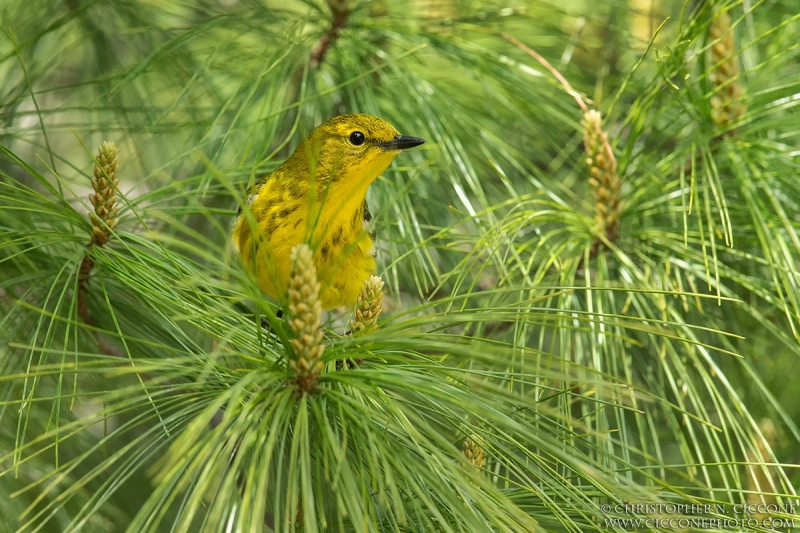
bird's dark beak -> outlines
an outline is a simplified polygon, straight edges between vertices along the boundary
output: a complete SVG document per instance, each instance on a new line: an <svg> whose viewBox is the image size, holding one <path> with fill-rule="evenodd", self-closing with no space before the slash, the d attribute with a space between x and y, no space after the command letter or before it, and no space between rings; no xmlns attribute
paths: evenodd
<svg viewBox="0 0 800 533"><path fill-rule="evenodd" d="M427 141L423 139L409 136L397 135L391 141L383 143L382 146L387 151L403 150L412 148L423 144Z"/></svg>

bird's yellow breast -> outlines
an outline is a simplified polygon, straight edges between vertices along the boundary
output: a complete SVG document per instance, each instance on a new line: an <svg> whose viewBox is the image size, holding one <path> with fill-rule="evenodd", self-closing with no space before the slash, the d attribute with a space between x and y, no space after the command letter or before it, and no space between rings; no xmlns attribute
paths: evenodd
<svg viewBox="0 0 800 533"><path fill-rule="evenodd" d="M260 287L265 293L278 300L285 298L291 266L291 250L300 243L309 243L314 251L314 262L321 285L321 302L325 309L354 305L365 280L375 273L374 244L364 227L364 203L368 185L391 163L392 157L388 155L366 163L355 162L338 170L343 176L331 182L346 181L349 186L315 186L315 199L309 194L312 189L306 181L302 187L277 171L252 191L248 200L249 208L239 216L234 231L234 240L246 268L257 275Z"/></svg>

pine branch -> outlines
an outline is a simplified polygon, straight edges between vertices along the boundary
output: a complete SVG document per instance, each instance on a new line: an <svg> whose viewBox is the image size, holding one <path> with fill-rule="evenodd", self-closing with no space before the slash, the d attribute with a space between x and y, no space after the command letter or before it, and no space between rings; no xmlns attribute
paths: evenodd
<svg viewBox="0 0 800 533"><path fill-rule="evenodd" d="M95 264L91 254L94 246L103 247L108 243L113 229L117 227L119 220L116 216L118 212L116 191L119 183L117 176L119 165L118 151L114 143L104 142L98 151L92 181L94 192L88 196L94 209L88 213L92 224L92 234L79 268L78 279L77 307L78 313L85 324L96 327L88 303L90 276ZM107 355L124 359L125 355L121 352L102 334L96 331L94 335L100 350Z"/></svg>
<svg viewBox="0 0 800 533"><path fill-rule="evenodd" d="M322 63L330 47L333 46L338 39L342 30L346 25L349 16L351 12L350 0L327 0L327 4L331 11L332 15L331 23L329 29L321 37L317 45L311 53L311 66L316 67Z"/></svg>
<svg viewBox="0 0 800 533"><path fill-rule="evenodd" d="M720 127L729 127L724 135L731 136L735 134L735 129L728 126L737 122L746 113L746 107L742 102L744 93L740 78L740 72L734 33L731 23L730 10L717 10L709 28L709 40L713 43L710 50L712 69L708 76L714 87L714 94L711 99L713 121Z"/></svg>

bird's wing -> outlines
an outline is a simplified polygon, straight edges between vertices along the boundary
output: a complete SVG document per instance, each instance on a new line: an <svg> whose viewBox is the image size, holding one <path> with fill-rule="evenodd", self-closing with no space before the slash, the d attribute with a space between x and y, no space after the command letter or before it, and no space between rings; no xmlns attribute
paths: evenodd
<svg viewBox="0 0 800 533"><path fill-rule="evenodd" d="M372 255L375 256L377 255L375 244L376 236L374 224L372 221L372 217L370 212L368 206L366 199L365 198L363 205L363 226L365 231L373 241L373 248Z"/></svg>
<svg viewBox="0 0 800 533"><path fill-rule="evenodd" d="M245 197L245 201L247 205L251 205L255 199L266 180L265 179L249 187L246 192ZM244 206L240 204L237 214L237 217L241 216L243 207Z"/></svg>
<svg viewBox="0 0 800 533"><path fill-rule="evenodd" d="M363 205L363 226L366 233L375 241L375 230L374 225L372 222L372 217L370 212L368 206L366 199L365 198Z"/></svg>

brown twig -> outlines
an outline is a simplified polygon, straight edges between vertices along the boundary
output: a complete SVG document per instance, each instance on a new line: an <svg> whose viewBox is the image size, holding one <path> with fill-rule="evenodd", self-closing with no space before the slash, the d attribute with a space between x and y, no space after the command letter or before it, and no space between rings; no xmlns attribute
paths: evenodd
<svg viewBox="0 0 800 533"><path fill-rule="evenodd" d="M310 55L310 65L312 69L319 67L331 46L338 40L341 31L346 25L347 20L351 11L348 0L327 0L328 6L332 13L332 18L329 28L320 38ZM291 78L285 99L287 106L295 103L298 97L306 71L306 64L301 64L295 71ZM293 123L298 111L297 107L290 107L284 121L283 131L276 136L275 146L279 146L287 136L291 135ZM281 151L283 156L288 158L290 145L286 143Z"/></svg>
<svg viewBox="0 0 800 533"><path fill-rule="evenodd" d="M331 46L338 40L341 31L346 25L351 9L348 0L327 0L327 4L332 13L332 17L329 28L320 38L310 55L310 65L312 69L319 67ZM295 71L291 78L286 97L287 104L294 103L300 91L306 67L303 63ZM282 133L276 136L276 144L280 144L282 139L289 135L292 129L291 125L297 113L297 108L291 108L284 121L286 125ZM284 146L283 151L290 149L288 143ZM286 152L285 156L290 155Z"/></svg>
<svg viewBox="0 0 800 533"><path fill-rule="evenodd" d="M553 75L564 87L567 91L576 101L581 109L585 112L589 110L581 95L576 91L572 87L559 71L548 62L545 58L529 47L515 38L505 33L499 33L500 37L510 42L533 57Z"/></svg>
<svg viewBox="0 0 800 533"><path fill-rule="evenodd" d="M86 300L88 293L89 276L94 266L94 261L90 255L90 251L93 246L93 242L89 242L84 256L79 268L78 281L77 307L78 313L84 323L90 326L95 325L92 319Z"/></svg>
<svg viewBox="0 0 800 533"><path fill-rule="evenodd" d="M79 269L78 289L77 300L77 311L82 321L88 326L95 328L96 326L87 303L89 282L89 276L94 266L94 261L89 254L94 243L90 243L87 248ZM122 352L103 335L99 332L93 331L94 338L101 352L110 356L125 359L126 355Z"/></svg>
<svg viewBox="0 0 800 533"><path fill-rule="evenodd" d="M535 51L515 38L504 33L500 33L500 36L513 44L530 55L549 71L562 85L565 89L576 101L583 112L587 114L590 110L581 95L573 89L571 85L562 74L543 57ZM607 139L604 139L605 150L610 156L613 162L615 161L612 149Z"/></svg>
<svg viewBox="0 0 800 533"><path fill-rule="evenodd" d="M346 25L351 9L349 0L327 0L327 4L332 13L332 18L330 26L326 33L322 35L317 45L311 53L311 63L314 68L322 63L327 52L334 43L338 40L341 31Z"/></svg>

